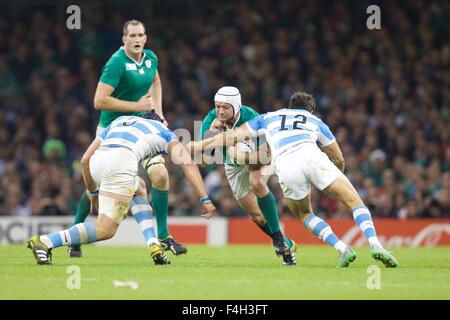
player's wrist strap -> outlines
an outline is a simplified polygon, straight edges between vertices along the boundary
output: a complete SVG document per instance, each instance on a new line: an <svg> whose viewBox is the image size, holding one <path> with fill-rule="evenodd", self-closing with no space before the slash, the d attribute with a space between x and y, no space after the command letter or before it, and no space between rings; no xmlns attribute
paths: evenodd
<svg viewBox="0 0 450 320"><path fill-rule="evenodd" d="M211 203L211 201L207 195L206 197L200 198L200 202L203 204Z"/></svg>
<svg viewBox="0 0 450 320"><path fill-rule="evenodd" d="M94 190L96 191L89 191L90 195L93 196L94 196L99 194L99 189Z"/></svg>

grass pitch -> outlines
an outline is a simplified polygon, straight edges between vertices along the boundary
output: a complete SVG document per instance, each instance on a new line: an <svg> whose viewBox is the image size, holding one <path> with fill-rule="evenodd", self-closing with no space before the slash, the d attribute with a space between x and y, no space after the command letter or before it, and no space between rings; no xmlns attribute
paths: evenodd
<svg viewBox="0 0 450 320"><path fill-rule="evenodd" d="M232 245L220 248L195 245L188 246L188 255L174 256L168 252L173 264L165 266L154 266L145 247L107 247L91 245L84 246L83 259L68 258L66 247L53 250L53 266L37 266L30 250L23 245L0 245L0 299L138 299L165 300L192 299L196 300L235 299L288 299L450 299L450 247L426 248L397 248L393 250L400 263L399 269L387 269L370 257L368 247L354 248L358 258L348 269L336 269L337 257L335 250L326 246L300 246L297 252L297 267L283 267L270 246L242 245ZM67 282L74 283L69 267L73 265L80 266L81 289L68 289ZM368 289L367 283L369 278L374 276L374 271L367 268L372 265L380 266L380 289ZM114 281L135 281L139 288L113 286ZM376 282L372 277L370 282L373 286Z"/></svg>

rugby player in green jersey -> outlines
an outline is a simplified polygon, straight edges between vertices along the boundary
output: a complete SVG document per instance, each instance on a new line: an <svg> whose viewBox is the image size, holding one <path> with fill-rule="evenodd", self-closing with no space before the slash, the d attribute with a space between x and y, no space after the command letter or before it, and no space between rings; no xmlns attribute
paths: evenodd
<svg viewBox="0 0 450 320"><path fill-rule="evenodd" d="M97 128L96 135L100 135L111 122L122 115L144 116L145 112L153 110L163 119L162 102L162 92L161 81L157 70L158 64L158 58L152 50L144 49L147 38L145 27L142 22L135 20L129 20L124 25L122 38L124 45L114 53L103 68L94 98L94 106L96 110L101 110L99 123ZM167 224L169 179L163 156L159 155L155 157L141 161L141 165L145 168L152 183L152 206L156 216L159 241L165 250L170 250L175 254L187 253L187 249L175 241L169 232ZM84 221L90 210L90 197L89 193L83 193L78 205L74 225ZM82 252L80 246L71 246L69 250L70 257L81 257Z"/></svg>
<svg viewBox="0 0 450 320"><path fill-rule="evenodd" d="M240 165L229 155L236 154L234 149L230 148L227 150L223 150L223 158L227 179L235 198L241 207L252 219L255 224L272 239L276 254L283 257L283 265L295 265L295 256L296 244L285 236L284 237L280 229L277 205L274 196L267 186L267 182L270 176L274 173L258 164L248 164ZM201 131L199 135L200 141L221 131L236 128L259 115L255 110L247 106L241 104L241 96L239 90L234 87L227 86L219 89L214 98L215 108L211 110L202 122ZM261 149L268 146L266 143L261 143ZM255 141L258 147L259 141ZM268 174L263 173L268 170Z"/></svg>

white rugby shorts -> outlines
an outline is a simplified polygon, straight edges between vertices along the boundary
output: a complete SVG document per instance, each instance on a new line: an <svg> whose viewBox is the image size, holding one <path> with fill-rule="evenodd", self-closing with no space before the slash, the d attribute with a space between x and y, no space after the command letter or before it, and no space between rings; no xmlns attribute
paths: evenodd
<svg viewBox="0 0 450 320"><path fill-rule="evenodd" d="M137 189L138 185L138 162L137 157L133 152L126 148L104 148L100 147L92 156L90 160L90 171L93 178L99 187L99 191L106 191L126 196L132 197Z"/></svg>
<svg viewBox="0 0 450 320"><path fill-rule="evenodd" d="M236 200L239 200L246 196L252 189L250 182L250 172L249 165L235 166L225 164L225 171L228 182L232 190L234 196ZM270 165L265 165L260 168L262 175L268 176L272 176L275 172L274 166Z"/></svg>
<svg viewBox="0 0 450 320"><path fill-rule="evenodd" d="M311 183L320 190L322 190L329 186L336 178L343 174L331 161L326 154L319 149L316 144L310 143L305 143L296 150L292 152L280 155L275 161L276 170L279 180L280 185L286 197L295 200L299 200L305 198L310 192Z"/></svg>

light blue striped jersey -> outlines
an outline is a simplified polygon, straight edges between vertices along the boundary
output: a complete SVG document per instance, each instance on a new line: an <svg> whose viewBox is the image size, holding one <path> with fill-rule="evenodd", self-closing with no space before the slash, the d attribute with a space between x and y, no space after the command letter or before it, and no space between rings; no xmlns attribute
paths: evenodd
<svg viewBox="0 0 450 320"><path fill-rule="evenodd" d="M275 112L270 112L259 116L247 122L247 126L254 135L266 134L266 139L271 149L272 156L274 159L280 154L300 147L302 143L307 142L317 143L322 146L326 146L335 141L335 137L326 124L321 120L306 110L300 109L282 109Z"/></svg>
<svg viewBox="0 0 450 320"><path fill-rule="evenodd" d="M125 147L131 150L138 157L139 161L143 159L161 154L167 154L167 147L169 142L178 140L175 134L160 122L139 117L133 116L121 116L116 119L104 130L102 134L98 136L101 141L101 146L118 147Z"/></svg>

